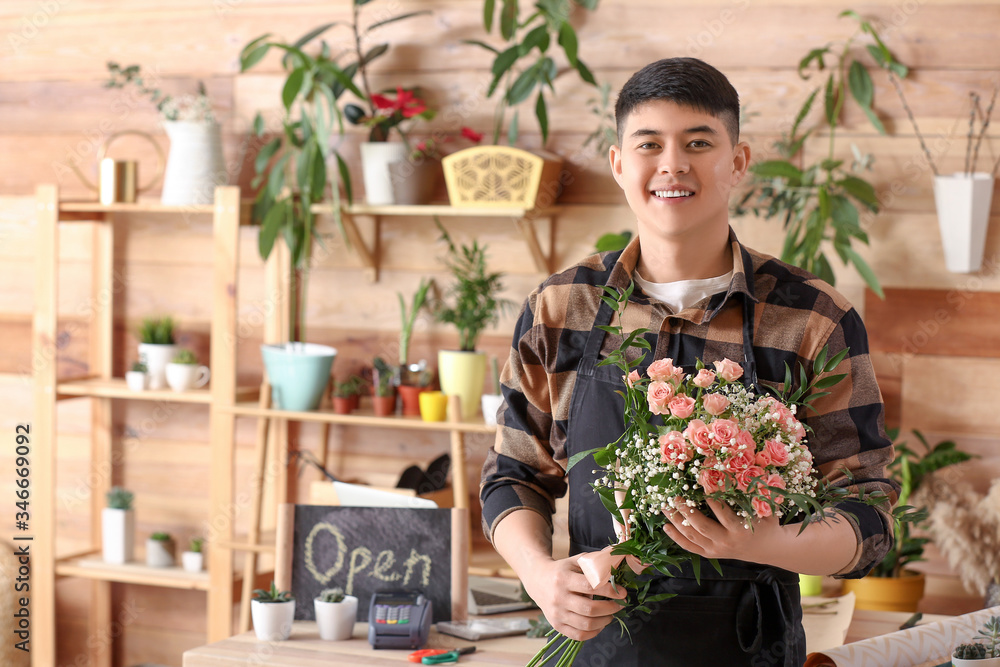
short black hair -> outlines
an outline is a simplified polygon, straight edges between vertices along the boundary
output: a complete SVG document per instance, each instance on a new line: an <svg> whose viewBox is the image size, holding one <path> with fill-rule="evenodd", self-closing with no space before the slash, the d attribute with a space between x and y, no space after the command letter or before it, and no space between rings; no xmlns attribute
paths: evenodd
<svg viewBox="0 0 1000 667"><path fill-rule="evenodd" d="M621 89L615 107L615 114L619 144L621 143L626 119L635 109L646 102L664 100L691 107L710 114L723 122L734 145L739 141L739 121L740 109L738 93L726 77L720 71L701 60L689 57L665 58L647 65L633 75Z"/></svg>

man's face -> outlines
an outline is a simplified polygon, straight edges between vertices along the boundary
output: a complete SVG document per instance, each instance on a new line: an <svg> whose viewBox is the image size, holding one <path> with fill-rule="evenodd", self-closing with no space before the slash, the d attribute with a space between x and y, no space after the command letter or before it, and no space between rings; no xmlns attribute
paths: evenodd
<svg viewBox="0 0 1000 667"><path fill-rule="evenodd" d="M707 113L669 101L658 100L641 104L627 117L620 146L612 147L610 153L612 171L638 221L640 234L657 236L667 240L704 232L717 225L728 228L729 191L744 177L749 161L749 147L744 141L734 146L721 120Z"/></svg>

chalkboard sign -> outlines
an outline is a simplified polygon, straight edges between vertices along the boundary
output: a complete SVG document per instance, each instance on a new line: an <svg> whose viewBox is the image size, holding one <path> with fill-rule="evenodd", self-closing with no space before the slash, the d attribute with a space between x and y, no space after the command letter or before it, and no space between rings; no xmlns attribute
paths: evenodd
<svg viewBox="0 0 1000 667"><path fill-rule="evenodd" d="M282 584L278 569L286 569L290 561L290 589L297 600L295 618L301 620L315 620L313 600L325 588L339 587L359 598L358 621L368 621L369 600L374 592L395 591L420 591L433 602L433 622L442 621L464 616L465 611L467 552L466 539L454 537L467 535L466 510L296 505L283 507L283 517L279 517L279 561L276 565L276 579L280 588ZM280 524L289 519L295 528L292 536Z"/></svg>

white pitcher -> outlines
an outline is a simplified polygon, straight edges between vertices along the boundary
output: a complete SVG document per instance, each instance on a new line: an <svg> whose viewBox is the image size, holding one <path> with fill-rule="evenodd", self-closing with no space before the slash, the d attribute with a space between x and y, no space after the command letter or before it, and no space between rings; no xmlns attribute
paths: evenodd
<svg viewBox="0 0 1000 667"><path fill-rule="evenodd" d="M223 157L219 124L212 121L163 121L164 127L170 139L170 147L161 198L161 202L166 205L187 205L210 204L214 201L214 188L218 185L227 185L228 179Z"/></svg>

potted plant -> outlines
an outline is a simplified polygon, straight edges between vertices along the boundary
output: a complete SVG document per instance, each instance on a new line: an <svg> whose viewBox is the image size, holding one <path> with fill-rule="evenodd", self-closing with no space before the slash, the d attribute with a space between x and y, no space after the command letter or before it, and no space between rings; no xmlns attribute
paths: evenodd
<svg viewBox="0 0 1000 667"><path fill-rule="evenodd" d="M362 378L356 375L351 375L348 379L342 382L335 383L333 395L333 406L335 414L349 414L354 410L358 408L360 395L364 382Z"/></svg>
<svg viewBox="0 0 1000 667"><path fill-rule="evenodd" d="M200 365L196 356L190 349L182 348L174 356L171 362L166 365L165 374L167 383L174 391L181 392L194 388L201 388L209 381L210 371L208 367Z"/></svg>
<svg viewBox="0 0 1000 667"><path fill-rule="evenodd" d="M976 642L960 645L954 649L952 664L956 667L1000 667L1000 617L994 616L987 620L974 638Z"/></svg>
<svg viewBox="0 0 1000 667"><path fill-rule="evenodd" d="M170 316L160 318L145 318L138 332L140 342L138 346L139 359L147 366L148 380L148 389L161 389L166 386L165 373L166 366L177 352L174 335L174 322Z"/></svg>
<svg viewBox="0 0 1000 667"><path fill-rule="evenodd" d="M126 384L131 391L142 391L146 388L147 382L147 365L140 361L135 361L130 370L125 373L125 378Z"/></svg>
<svg viewBox="0 0 1000 667"><path fill-rule="evenodd" d="M115 486L106 493L106 507L102 509L102 557L105 563L122 564L132 561L134 557L134 547L135 517L132 505L134 498L134 494L123 487Z"/></svg>
<svg viewBox="0 0 1000 667"><path fill-rule="evenodd" d="M924 449L923 453L912 450L905 442L893 442L897 457L888 468L888 473L901 489L897 505L893 510L894 528L894 546L877 566L863 579L847 579L843 581L843 592L855 592L857 608L887 611L914 611L923 595L925 579L923 574L907 568L910 564L924 560L923 554L928 538L915 535L912 530L924 527L929 512L925 506L914 507L908 504L931 472L971 459L971 455L958 450L954 441L942 441L932 448L919 431L913 431ZM899 431L891 431L890 435L896 440Z"/></svg>
<svg viewBox="0 0 1000 667"><path fill-rule="evenodd" d="M373 399L373 408L376 416L389 416L395 412L396 402L394 379L396 374L395 369L380 357L375 357L373 365L372 379Z"/></svg>
<svg viewBox="0 0 1000 667"><path fill-rule="evenodd" d="M251 601L251 614L254 628L257 639L263 641L286 641L290 635L295 613L295 599L289 591L279 591L272 580L269 590L255 589Z"/></svg>
<svg viewBox="0 0 1000 667"><path fill-rule="evenodd" d="M155 532L146 540L146 562L147 566L161 568L170 567L174 565L174 541L170 534L165 532Z"/></svg>
<svg viewBox="0 0 1000 667"><path fill-rule="evenodd" d="M503 289L500 272L488 273L486 265L486 247L474 239L471 245L456 246L436 216L435 221L448 247L448 253L445 264L455 280L444 301L437 306L435 313L437 321L455 326L459 334L459 350L440 350L438 358L438 370L441 388L445 395L460 395L462 419L470 419L475 416L479 407L485 379L486 355L475 350L478 340L484 328L497 324L501 311L511 307L511 302L498 296Z"/></svg>
<svg viewBox="0 0 1000 667"><path fill-rule="evenodd" d="M341 641L351 638L357 614L358 598L354 596L346 595L340 587L323 590L314 600L315 615L320 637L324 640Z"/></svg>
<svg viewBox="0 0 1000 667"><path fill-rule="evenodd" d="M185 571L196 573L202 571L204 560L203 547L204 543L204 539L200 537L192 537L190 541L188 550L182 552L182 566Z"/></svg>
<svg viewBox="0 0 1000 667"><path fill-rule="evenodd" d="M499 376L499 372L498 359L494 356L491 361L491 370L493 393L489 394L483 394L481 398L481 407L484 420L487 425L493 426L497 426L497 413L503 401Z"/></svg>
<svg viewBox="0 0 1000 667"><path fill-rule="evenodd" d="M747 192L734 205L734 214L740 216L750 213L766 218L781 217L786 233L781 259L811 272L831 284L836 283L832 266L826 255L826 243L831 242L835 251L845 265L852 265L870 288L880 297L884 296L877 277L852 245L853 240L868 244L860 210L872 215L879 211L879 202L873 186L859 175L870 168L873 158L854 149L854 160L849 164L835 155L835 138L843 107L851 97L880 134L885 134L885 129L872 107L874 85L866 67L852 50L856 39L867 33L874 42L865 49L884 68L904 78L908 69L895 59L870 22L862 20L856 12L847 9L839 16L857 19L860 28L841 46L827 45L810 51L800 62L798 68L800 77L808 80L813 64L820 73L826 71L826 58L835 58L823 86L819 86L808 96L797 114L790 130L773 147L779 158L764 161L751 166ZM797 159L806 141L816 128L803 129L802 125L808 116L818 96L823 102L823 140L828 150L809 165Z"/></svg>
<svg viewBox="0 0 1000 667"><path fill-rule="evenodd" d="M398 205L421 205L429 203L434 197L443 178L442 162L444 155L441 151L443 144L450 142L451 137L438 130L432 135L415 142L405 160L389 163L388 168L392 189L394 203ZM461 137L470 141L478 145L484 136L468 127L462 126L460 133Z"/></svg>
<svg viewBox="0 0 1000 667"><path fill-rule="evenodd" d="M401 293L397 293L400 308L401 320L399 363L400 373L399 393L401 397L403 414L409 416L419 415L419 394L429 387L431 375L426 368L426 364L410 364L408 358L410 341L418 312L424 307L431 281L422 278L412 298L409 310Z"/></svg>
<svg viewBox="0 0 1000 667"><path fill-rule="evenodd" d="M139 93L150 97L160 114L163 126L170 140L170 149L165 171L161 197L162 204L178 206L208 204L214 202L214 190L217 185L226 185L228 180L222 151L221 132L203 84L199 82L197 95L171 96L148 84L142 75L138 64L123 68L115 62L107 62L110 78L106 85L110 88L134 87Z"/></svg>

